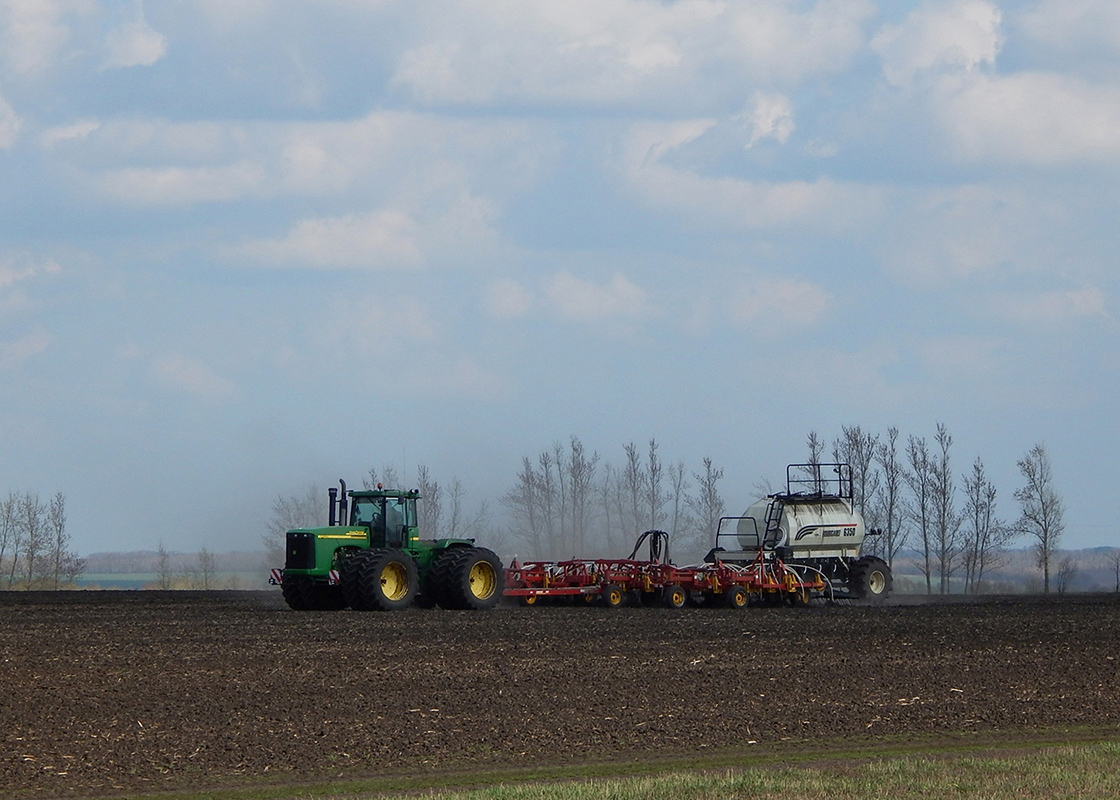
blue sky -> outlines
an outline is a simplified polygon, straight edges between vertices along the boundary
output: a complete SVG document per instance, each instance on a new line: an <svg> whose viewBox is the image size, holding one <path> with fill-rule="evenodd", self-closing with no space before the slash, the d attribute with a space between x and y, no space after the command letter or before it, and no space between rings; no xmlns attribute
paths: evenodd
<svg viewBox="0 0 1120 800"><path fill-rule="evenodd" d="M987 2L537 0L359 2L0 0L0 491L65 492L77 550L256 547L273 499L391 462L410 473L423 462L444 482L457 475L475 501L507 491L521 459L573 434L616 464L626 442L658 438L663 456L697 470L705 454L726 470L722 493L735 511L752 501L759 479L781 480L785 463L803 459L809 429L831 439L845 424L931 437L939 421L951 429L958 475L979 455L999 488L1002 516L1015 517L1016 460L1040 440L1048 447L1067 510L1067 546L1114 544L1120 366L1116 301L1120 178L1120 5L1102 0Z"/></svg>

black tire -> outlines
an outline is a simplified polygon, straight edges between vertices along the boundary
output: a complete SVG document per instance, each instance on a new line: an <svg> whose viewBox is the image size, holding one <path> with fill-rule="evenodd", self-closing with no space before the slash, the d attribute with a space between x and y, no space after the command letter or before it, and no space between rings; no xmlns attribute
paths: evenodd
<svg viewBox="0 0 1120 800"><path fill-rule="evenodd" d="M684 607L688 600L688 592L678 585L672 585L667 587L663 590L662 597L663 604L667 607L677 609Z"/></svg>
<svg viewBox="0 0 1120 800"><path fill-rule="evenodd" d="M304 576L292 577L284 576L282 580L281 590L285 601L292 610L302 611L309 610L305 597L305 584L310 584L310 580Z"/></svg>
<svg viewBox="0 0 1120 800"><path fill-rule="evenodd" d="M727 607L735 609L741 609L745 608L748 602L748 594L745 588L741 586L730 586L724 593L724 602Z"/></svg>
<svg viewBox="0 0 1120 800"><path fill-rule="evenodd" d="M871 604L879 604L886 601L893 587L893 578L890 568L885 561L876 557L864 557L853 563L849 568L848 585L849 592L856 597Z"/></svg>
<svg viewBox="0 0 1120 800"><path fill-rule="evenodd" d="M339 565L339 574L342 593L346 601L351 608L361 611L373 610L367 605L361 589L362 572L366 564L374 555L374 550L363 549L342 560Z"/></svg>
<svg viewBox="0 0 1120 800"><path fill-rule="evenodd" d="M440 558L434 573L436 600L442 608L457 610L488 610L500 603L504 582L504 571L496 554L485 548L464 547L451 550Z"/></svg>
<svg viewBox="0 0 1120 800"><path fill-rule="evenodd" d="M609 608L616 608L622 605L625 601L626 593L616 584L606 584L601 587L600 595L603 605Z"/></svg>
<svg viewBox="0 0 1120 800"><path fill-rule="evenodd" d="M640 591L636 594L641 605L645 607L654 607L662 604L662 593L655 591Z"/></svg>
<svg viewBox="0 0 1120 800"><path fill-rule="evenodd" d="M419 580L416 564L412 558L399 550L378 549L369 551L371 555L363 559L359 565L357 586L365 609L383 611L401 611L411 605L418 589Z"/></svg>

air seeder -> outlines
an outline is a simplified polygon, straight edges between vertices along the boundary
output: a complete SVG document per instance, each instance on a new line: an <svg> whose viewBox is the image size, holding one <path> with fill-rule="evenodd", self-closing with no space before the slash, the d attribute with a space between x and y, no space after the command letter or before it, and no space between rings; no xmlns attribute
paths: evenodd
<svg viewBox="0 0 1120 800"><path fill-rule="evenodd" d="M428 541L420 538L416 505L421 496L414 490L384 489L380 484L373 490L348 490L342 480L339 489L329 488L328 527L289 530L286 534L286 553L284 570L276 570L286 603L295 610L334 610L349 606L357 610L401 610L413 604L450 609L488 609L497 604L502 595L504 573L497 555L488 549L475 547L473 539L448 538Z"/></svg>
<svg viewBox="0 0 1120 800"><path fill-rule="evenodd" d="M677 567L668 558L669 534L651 529L640 536L629 559L575 559L553 562L532 561L512 564L506 571L506 595L517 598L526 606L543 600L580 599L613 607L634 596L645 605L662 604L679 609L690 600L741 609L752 600L767 604L807 605L814 597L860 599L871 602L884 601L892 587L890 567L880 559L860 554L867 531L863 518L853 506L851 472L848 464L816 464L787 466L787 491L773 494L751 505L743 516L720 518L715 545L702 564ZM649 541L649 558L636 558L645 541Z"/></svg>

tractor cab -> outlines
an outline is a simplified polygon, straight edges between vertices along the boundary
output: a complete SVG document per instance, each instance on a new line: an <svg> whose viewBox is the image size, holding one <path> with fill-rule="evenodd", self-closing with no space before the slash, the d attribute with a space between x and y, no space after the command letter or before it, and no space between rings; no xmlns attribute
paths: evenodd
<svg viewBox="0 0 1120 800"><path fill-rule="evenodd" d="M406 548L410 542L418 539L416 504L419 495L416 491L402 492L387 492L380 488L373 491L353 491L349 493L351 500L349 526L354 527L366 527L370 533L370 547Z"/></svg>

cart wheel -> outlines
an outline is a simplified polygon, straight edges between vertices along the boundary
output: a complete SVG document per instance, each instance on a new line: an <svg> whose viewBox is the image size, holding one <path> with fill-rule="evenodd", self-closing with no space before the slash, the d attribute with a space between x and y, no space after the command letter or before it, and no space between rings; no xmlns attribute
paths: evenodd
<svg viewBox="0 0 1120 800"><path fill-rule="evenodd" d="M518 604L525 607L530 607L538 604L539 595L524 595L518 597Z"/></svg>
<svg viewBox="0 0 1120 800"><path fill-rule="evenodd" d="M663 595L664 604L668 607L678 609L684 606L688 597L688 593L680 586L674 585L665 588Z"/></svg>
<svg viewBox="0 0 1120 800"><path fill-rule="evenodd" d="M724 599L727 606L736 609L742 609L747 605L748 599L748 595L744 587L738 586L732 586L724 594Z"/></svg>
<svg viewBox="0 0 1120 800"><path fill-rule="evenodd" d="M600 595L604 605L610 608L615 608L622 605L625 595L621 588L615 584L606 584L601 589Z"/></svg>

